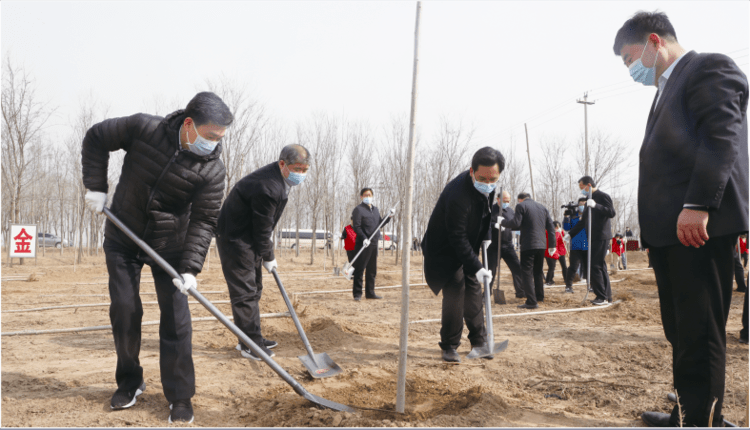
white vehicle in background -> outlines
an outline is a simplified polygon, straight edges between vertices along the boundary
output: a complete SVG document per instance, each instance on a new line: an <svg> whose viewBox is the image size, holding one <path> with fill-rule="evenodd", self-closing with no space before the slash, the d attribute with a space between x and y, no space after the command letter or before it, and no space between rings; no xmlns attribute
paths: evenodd
<svg viewBox="0 0 750 430"><path fill-rule="evenodd" d="M398 238L397 234L393 233L387 233L381 232L381 239L379 242L379 249L391 250L395 250L398 246Z"/></svg>
<svg viewBox="0 0 750 430"><path fill-rule="evenodd" d="M295 249L297 245L296 239L297 235L297 230L281 230L281 241L279 242L279 246ZM316 240L316 249L332 248L331 247L333 236L330 232L326 232L322 230L317 230L315 234ZM300 249L309 248L312 246L312 240L313 234L311 229L299 229L299 243ZM276 237L278 240L278 235Z"/></svg>

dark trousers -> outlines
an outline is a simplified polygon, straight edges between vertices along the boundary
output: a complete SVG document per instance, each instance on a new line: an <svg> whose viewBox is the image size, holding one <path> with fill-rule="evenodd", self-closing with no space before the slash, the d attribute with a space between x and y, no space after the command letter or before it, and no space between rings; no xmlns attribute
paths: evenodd
<svg viewBox="0 0 750 430"><path fill-rule="evenodd" d="M567 287L572 287L573 280L574 276L580 268L581 273L581 278L584 279L587 277L587 256L588 250L572 250L569 252L570 260L570 265L568 269L568 275L565 279Z"/></svg>
<svg viewBox="0 0 750 430"><path fill-rule="evenodd" d="M459 268L447 281L442 290L443 295L442 308L442 326L440 332L441 340L438 344L442 350L457 349L460 343L464 320L469 331L468 337L472 346L479 345L485 342L485 332L483 308L483 288L474 275L465 274L463 268Z"/></svg>
<svg viewBox="0 0 750 430"><path fill-rule="evenodd" d="M368 247L364 249L353 265L355 269L353 276L353 297L362 297L363 277L366 269L365 288L365 298L371 298L375 296L375 282L377 271L378 246L377 242L372 242ZM359 248L355 249L358 253ZM360 248L363 245L359 244Z"/></svg>
<svg viewBox="0 0 750 430"><path fill-rule="evenodd" d="M749 254L745 253L743 254L742 255L743 267L746 268L748 263L748 255Z"/></svg>
<svg viewBox="0 0 750 430"><path fill-rule="evenodd" d="M557 262L559 261L564 282L567 278L567 266L565 256L560 256L558 260L544 256L547 263L548 270L545 278L545 282L549 284L554 282L554 273Z"/></svg>
<svg viewBox="0 0 750 430"><path fill-rule="evenodd" d="M745 280L745 276L744 269L741 263L740 259L739 254L735 252L734 255L734 262L735 280L737 284L737 291L742 292L747 291L747 286Z"/></svg>
<svg viewBox="0 0 750 430"><path fill-rule="evenodd" d="M192 329L187 297L174 286L171 277L147 257L142 258L140 254L106 238L103 245L109 277L109 291L111 300L110 317L117 356L116 379L118 390L133 391L140 386L143 379L143 369L140 365L139 358L141 343L141 328L143 313L142 303L139 295L140 275L144 264L150 264L154 280L160 312L159 338L160 352L160 372L164 395L170 403L180 400L193 398L195 391L195 375L192 354ZM179 256L162 255L169 264L175 267L179 261Z"/></svg>
<svg viewBox="0 0 750 430"><path fill-rule="evenodd" d="M507 246L502 246L500 256L508 267L511 273L516 297L525 297L522 285L522 280L520 263L515 251L511 245ZM490 247L488 250L488 257L489 269L492 274L493 280L492 284L494 285L495 281L495 276L497 271L498 263L497 247Z"/></svg>
<svg viewBox="0 0 750 430"><path fill-rule="evenodd" d="M684 426L706 427L714 398L718 400L715 406L713 427L720 426L722 422L722 411L725 381L726 345L726 324L731 302L733 279L733 248L737 238L736 234L710 238L701 248L687 247L680 244L666 247L650 248L650 254L659 293L661 315L666 337L673 347L673 372L674 388L679 395L684 416ZM670 420L672 425L679 425L678 409L675 405Z"/></svg>
<svg viewBox="0 0 750 430"><path fill-rule="evenodd" d="M743 311L742 316L742 323L743 327L740 332L740 338L748 340L748 298L750 295L746 292L744 299Z"/></svg>
<svg viewBox="0 0 750 430"><path fill-rule="evenodd" d="M256 344L262 345L261 325L259 303L263 292L262 277L262 261L248 245L226 240L221 237L217 237L217 248L219 252L223 274L227 283L230 298L234 324Z"/></svg>
<svg viewBox="0 0 750 430"><path fill-rule="evenodd" d="M355 257L356 253L356 251L354 250L346 250L346 251L348 262L351 262L354 257Z"/></svg>
<svg viewBox="0 0 750 430"><path fill-rule="evenodd" d="M597 298L605 301L612 301L611 287L606 264L606 253L609 248L610 240L592 240L591 247L591 275L590 284L593 291Z"/></svg>
<svg viewBox="0 0 750 430"><path fill-rule="evenodd" d="M520 262L522 277L523 287L526 299L525 304L533 306L539 302L544 300L544 277L543 270L545 249L533 250L521 251L521 258Z"/></svg>

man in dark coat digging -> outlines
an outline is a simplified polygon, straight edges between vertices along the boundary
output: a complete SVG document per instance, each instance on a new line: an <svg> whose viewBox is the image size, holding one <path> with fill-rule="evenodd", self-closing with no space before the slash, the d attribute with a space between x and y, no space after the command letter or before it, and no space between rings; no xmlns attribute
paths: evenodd
<svg viewBox="0 0 750 430"><path fill-rule="evenodd" d="M282 214L288 200L288 194L292 186L300 185L304 180L311 163L310 152L301 145L291 144L282 149L279 159L249 174L236 183L224 202L219 216L216 242L222 264L222 270L228 286L235 325L241 330L269 356L275 356L270 349L277 346L277 342L263 338L261 332L259 302L262 292L262 267L270 273L277 265L273 250L272 233ZM236 349L240 350L242 356L257 361L262 359L239 341Z"/></svg>
<svg viewBox="0 0 750 430"><path fill-rule="evenodd" d="M470 169L461 173L447 184L440 196L430 218L423 242L425 279L435 295L443 291L441 339L440 345L443 360L450 362L461 362L457 350L460 343L464 320L469 331L469 339L473 348L486 346L486 335L483 314L483 298L482 289L484 277L491 278L491 272L484 268L478 257L483 240L487 237L490 226L492 203L495 197L495 189L505 162L503 155L492 147L485 147L474 153Z"/></svg>
<svg viewBox="0 0 750 430"><path fill-rule="evenodd" d="M165 396L170 404L169 422L192 422L194 418L191 400L195 393L195 375L192 357L192 330L187 298L188 289L197 285L195 275L200 273L214 231L224 189L225 167L220 158L222 137L233 120L231 111L218 96L207 91L196 95L183 110L178 110L165 118L143 114L105 120L89 128L82 145L82 164L83 182L87 189L85 200L88 207L100 214L107 201L109 153L122 149L126 153L120 177L110 210L181 274L183 280L173 279L110 221L106 221L104 249L109 277L110 317L117 356L116 379L118 387L111 400L111 410L131 408L146 388L139 359L143 310L139 294L140 274L144 264L151 266L161 315L159 332L161 380Z"/></svg>

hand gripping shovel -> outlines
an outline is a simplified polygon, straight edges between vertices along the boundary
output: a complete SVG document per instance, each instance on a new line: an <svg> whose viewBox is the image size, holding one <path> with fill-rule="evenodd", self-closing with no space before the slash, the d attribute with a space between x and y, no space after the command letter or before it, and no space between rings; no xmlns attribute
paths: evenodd
<svg viewBox="0 0 750 430"><path fill-rule="evenodd" d="M322 378L334 376L340 374L343 370L325 353L315 354L312 349L307 337L303 329L275 268L273 268L272 273L278 286L284 300L288 308L295 325L307 351L307 355L298 356L313 378Z"/></svg>
<svg viewBox="0 0 750 430"><path fill-rule="evenodd" d="M294 389L296 393L318 406L338 411L355 412L353 408L317 396L307 391L289 374L266 354L259 347L208 300L194 288L189 288L188 293L201 303L204 307L258 356L275 372ZM163 269L173 278L182 279L176 270L172 267L142 240L138 237L109 210L106 206L102 212L119 228L157 263Z"/></svg>
<svg viewBox="0 0 750 430"><path fill-rule="evenodd" d="M347 262L342 269L347 280L351 280L355 269L353 266L354 262L364 250L364 245L351 261ZM389 218L391 216L395 213L395 206L389 210L388 216L384 217L380 224L368 239L368 240L372 241L372 239L378 232Z"/></svg>
<svg viewBox="0 0 750 430"><path fill-rule="evenodd" d="M490 281L487 277L483 280L484 288L485 316L486 320L487 336L487 341L483 347L475 347L467 356L468 359L480 358L485 357L490 357L497 353L503 352L507 348L509 341L506 340L501 343L496 345L494 342L494 335L490 297ZM485 270L488 266L487 255L487 248L491 241L484 241L482 245L483 247L483 258Z"/></svg>

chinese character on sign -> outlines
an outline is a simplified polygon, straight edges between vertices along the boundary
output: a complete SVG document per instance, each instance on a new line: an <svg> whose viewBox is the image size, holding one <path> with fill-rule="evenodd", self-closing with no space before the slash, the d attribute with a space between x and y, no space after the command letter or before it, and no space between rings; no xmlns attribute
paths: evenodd
<svg viewBox="0 0 750 430"><path fill-rule="evenodd" d="M31 253L30 245L29 241L34 237L29 235L23 227L19 234L13 238L15 242L16 248L15 253Z"/></svg>

